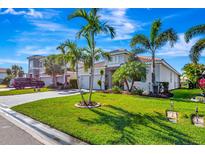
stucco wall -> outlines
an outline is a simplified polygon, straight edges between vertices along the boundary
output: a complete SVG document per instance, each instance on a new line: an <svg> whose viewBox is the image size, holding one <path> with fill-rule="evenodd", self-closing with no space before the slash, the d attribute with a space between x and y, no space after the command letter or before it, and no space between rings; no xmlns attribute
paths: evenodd
<svg viewBox="0 0 205 154"><path fill-rule="evenodd" d="M173 71L161 64L160 67L160 72L161 70L160 75L160 82L169 82L169 89L174 89L179 88L179 75Z"/></svg>

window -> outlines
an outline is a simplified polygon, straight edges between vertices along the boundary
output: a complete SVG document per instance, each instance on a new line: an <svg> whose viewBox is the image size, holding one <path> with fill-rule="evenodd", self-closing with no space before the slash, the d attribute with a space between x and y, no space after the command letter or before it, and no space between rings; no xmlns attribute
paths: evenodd
<svg viewBox="0 0 205 154"><path fill-rule="evenodd" d="M172 72L170 72L170 82L172 82Z"/></svg>

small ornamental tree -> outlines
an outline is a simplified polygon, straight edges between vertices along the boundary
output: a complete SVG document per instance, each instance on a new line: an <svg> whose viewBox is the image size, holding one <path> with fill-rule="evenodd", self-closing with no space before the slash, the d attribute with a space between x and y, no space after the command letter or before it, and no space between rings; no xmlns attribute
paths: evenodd
<svg viewBox="0 0 205 154"><path fill-rule="evenodd" d="M188 78L189 82L191 82L192 85L193 83L194 88L196 88L197 82L198 80L201 76L205 70L205 65L201 64L189 63L190 64L186 64L183 68L183 72L184 70L183 74Z"/></svg>
<svg viewBox="0 0 205 154"><path fill-rule="evenodd" d="M144 79L146 76L146 65L143 63L135 61L131 62L128 62L123 65L115 71L112 77L113 78L113 82L120 83L125 83L126 86L128 91L131 92L133 88L134 83L135 81L139 81L140 79ZM132 84L129 84L130 83Z"/></svg>

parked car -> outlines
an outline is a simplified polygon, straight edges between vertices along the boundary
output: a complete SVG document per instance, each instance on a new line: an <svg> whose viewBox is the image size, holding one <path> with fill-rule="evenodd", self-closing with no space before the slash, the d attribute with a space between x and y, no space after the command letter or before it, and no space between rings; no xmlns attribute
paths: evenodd
<svg viewBox="0 0 205 154"><path fill-rule="evenodd" d="M41 88L45 86L45 83L42 81L37 80L33 78L14 78L13 80L12 78L10 85L15 88L18 89L24 89L26 87Z"/></svg>

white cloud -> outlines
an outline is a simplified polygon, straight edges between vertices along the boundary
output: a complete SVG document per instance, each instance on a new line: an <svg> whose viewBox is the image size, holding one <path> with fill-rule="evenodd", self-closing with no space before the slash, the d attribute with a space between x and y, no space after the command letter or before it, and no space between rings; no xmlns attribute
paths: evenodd
<svg viewBox="0 0 205 154"><path fill-rule="evenodd" d="M48 21L36 20L31 20L30 23L38 28L39 28L39 30L51 31L55 32L56 31L66 31L64 32L68 31L68 28L61 24L56 23Z"/></svg>
<svg viewBox="0 0 205 154"><path fill-rule="evenodd" d="M126 14L127 9L123 8L118 9L114 8L115 9L102 9L102 11L100 13L101 18L105 21L108 21L110 25L112 25L116 30L116 34L117 34L115 39L113 40L124 40L129 39L133 36L131 34L136 31L144 29L143 28L143 26L147 23L143 23L135 20L130 19Z"/></svg>
<svg viewBox="0 0 205 154"><path fill-rule="evenodd" d="M27 61L16 60L12 59L0 59L1 64L27 64Z"/></svg>
<svg viewBox="0 0 205 154"><path fill-rule="evenodd" d="M23 15L27 17L40 18L44 17L43 16L43 14L41 12L37 11L34 9L29 9L26 11L17 11L12 8L9 8L5 10L0 12L0 15L10 14L13 15Z"/></svg>
<svg viewBox="0 0 205 154"><path fill-rule="evenodd" d="M23 55L44 55L53 54L57 53L56 47L54 46L48 46L41 48L43 47L33 46L25 46L25 47L21 49L16 52L18 56Z"/></svg>
<svg viewBox="0 0 205 154"><path fill-rule="evenodd" d="M173 46L175 47L171 47L169 43L168 43L163 47L161 48L157 54L159 56L171 56L175 57L182 56L188 56L189 54L189 52L191 48L195 43L198 39L197 37L196 37L192 39L191 39L189 43L186 43L184 39L184 34L180 33L179 35L178 33L179 38L178 42Z"/></svg>

